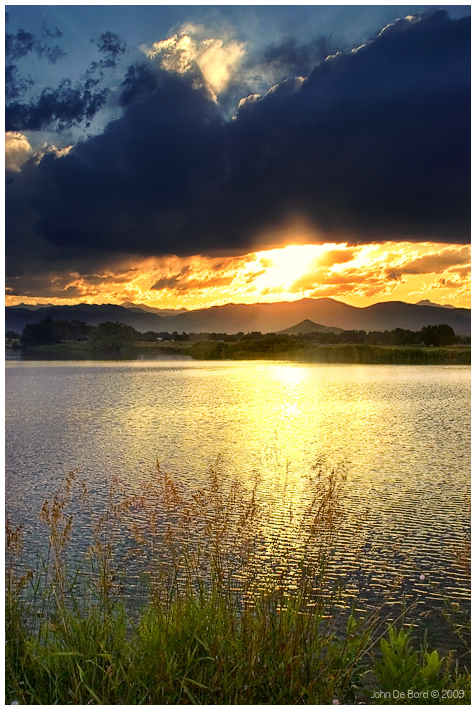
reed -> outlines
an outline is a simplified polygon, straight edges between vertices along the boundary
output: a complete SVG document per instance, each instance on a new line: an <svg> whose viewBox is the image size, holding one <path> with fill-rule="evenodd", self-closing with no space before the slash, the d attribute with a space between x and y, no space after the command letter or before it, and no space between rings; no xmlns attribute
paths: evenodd
<svg viewBox="0 0 476 710"><path fill-rule="evenodd" d="M224 483L219 461L210 469L207 481L188 497L159 465L142 494L127 495L117 480L111 482L104 510L99 514L77 472L70 473L52 500L45 501L39 516L49 533L48 547L31 570L22 565L23 529L6 523L6 703L47 704L329 704L365 701L378 683L391 682L392 653L398 643L403 665L408 658L433 688L446 684L462 691L465 702L469 702L469 674L446 659L432 657L432 674L425 675L426 651L416 652L395 630L403 615L387 629L381 606L360 616L329 574L335 545L344 516L342 496L347 480L344 466L331 467L321 460L303 481L297 498L286 474L279 483L280 507L261 496L262 482L258 477L247 487L235 481ZM70 564L69 548L79 513L90 518L91 541L80 565Z"/></svg>

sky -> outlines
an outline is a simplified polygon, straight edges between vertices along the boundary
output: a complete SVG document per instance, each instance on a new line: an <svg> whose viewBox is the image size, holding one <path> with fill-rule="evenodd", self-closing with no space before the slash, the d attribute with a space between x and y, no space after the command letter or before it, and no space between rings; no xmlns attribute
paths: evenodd
<svg viewBox="0 0 476 710"><path fill-rule="evenodd" d="M7 5L5 23L6 304L140 303L165 309L202 308L229 303L253 303L329 297L357 306L397 300L470 307L470 5L237 5Z"/></svg>

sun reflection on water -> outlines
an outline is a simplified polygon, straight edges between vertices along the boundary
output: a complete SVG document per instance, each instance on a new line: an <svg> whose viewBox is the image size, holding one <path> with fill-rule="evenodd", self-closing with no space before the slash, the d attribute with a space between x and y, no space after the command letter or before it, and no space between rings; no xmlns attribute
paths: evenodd
<svg viewBox="0 0 476 710"><path fill-rule="evenodd" d="M286 561L278 541L299 545L298 530L290 516L302 500L318 456L332 464L344 460L351 462L345 501L349 521L340 529L339 574L346 574L358 564L367 573L399 567L392 548L398 543L419 573L430 568L450 580L455 590L459 583L454 567L454 546L463 539L462 502L469 493L469 408L470 368L358 366L314 366L292 363L185 362L181 363L63 363L14 363L7 372L8 408L6 454L8 512L14 520L25 521L32 531L39 524L33 516L66 471L80 467L91 491L100 499L108 475L116 474L131 494L139 493L157 458L188 495L205 483L208 469L220 454L223 465L219 472L224 482L236 480L249 495L259 478L262 502L269 514L261 531L263 559L282 569ZM358 536L368 543L361 561L355 558ZM369 508L368 519L361 513Z"/></svg>

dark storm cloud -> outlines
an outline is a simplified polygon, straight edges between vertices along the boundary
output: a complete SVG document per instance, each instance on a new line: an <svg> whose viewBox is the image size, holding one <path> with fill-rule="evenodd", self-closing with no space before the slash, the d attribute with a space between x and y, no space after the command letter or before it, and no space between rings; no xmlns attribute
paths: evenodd
<svg viewBox="0 0 476 710"><path fill-rule="evenodd" d="M287 98L275 91L259 101L244 106L236 124L240 144L246 148L239 153L232 171L235 194L248 195L250 210L265 218L274 210L303 213L328 235L334 233L359 241L406 238L418 240L465 241L469 240L470 188L470 18L454 22L439 12L418 21L399 21L357 51L338 55L318 65L299 90Z"/></svg>
<svg viewBox="0 0 476 710"><path fill-rule="evenodd" d="M8 187L11 204L6 213L8 251L17 268L20 261L28 260L33 236L29 227L41 238L42 246L51 245L62 251L71 248L109 250L116 252L159 253L165 248L170 252L197 251L195 235L188 230L190 215L185 209L208 200L208 192L213 189L219 192L219 180L222 175L224 148L218 137L223 134L223 122L215 104L210 101L205 90L195 89L177 77L157 72L157 88L142 101L131 104L122 118L110 123L103 134L78 144L64 160L47 154L37 166L33 161L26 163ZM187 244L179 242L176 235L187 235Z"/></svg>
<svg viewBox="0 0 476 710"><path fill-rule="evenodd" d="M139 65L129 68L122 87L123 116L109 124L103 134L78 144L65 158L47 154L39 164L27 163L6 191L9 250L32 238L18 227L16 210L9 206L8 190L17 199L37 235L53 248L97 249L148 254L176 254L209 253L223 249L245 251L255 246L257 234L297 214L311 222L327 241L337 237L353 243L391 240L427 240L462 243L469 240L470 192L470 18L452 21L441 11L413 21L398 21L357 51L339 54L320 63L304 82L288 81L258 100L244 104L233 121L225 122L209 93L193 80Z"/></svg>
<svg viewBox="0 0 476 710"><path fill-rule="evenodd" d="M126 73L126 76L121 86L121 93L119 98L119 102L121 106L125 107L139 98L146 96L157 88L159 84L159 76L154 67L144 63L138 63L129 67Z"/></svg>
<svg viewBox="0 0 476 710"><path fill-rule="evenodd" d="M261 56L257 58L257 62L264 68L269 68L276 76L276 80L280 81L289 76L307 76L318 63L337 51L337 47L331 36L322 36L306 44L301 44L295 39L291 37L287 38L281 42L266 47Z"/></svg>

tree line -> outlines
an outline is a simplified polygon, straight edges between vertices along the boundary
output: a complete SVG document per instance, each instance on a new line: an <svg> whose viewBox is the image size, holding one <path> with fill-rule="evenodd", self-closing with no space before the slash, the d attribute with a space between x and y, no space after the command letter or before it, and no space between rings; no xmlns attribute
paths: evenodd
<svg viewBox="0 0 476 710"><path fill-rule="evenodd" d="M46 345L54 345L68 341L87 341L89 349L113 351L138 342L187 342L210 341L216 343L241 343L246 350L256 351L281 349L285 347L291 350L310 344L361 344L403 346L433 346L440 347L455 344L470 344L470 336L457 336L452 327L446 324L428 325L417 331L399 328L387 331L344 330L340 332L320 331L302 334L288 334L278 333L264 334L258 331L247 333L240 332L231 335L226 333L184 333L160 331L148 331L142 334L131 326L116 322L105 322L93 327L80 320L55 320L48 316L37 323L26 324L21 334L8 330L6 334L7 339L19 338L21 347L26 349Z"/></svg>

